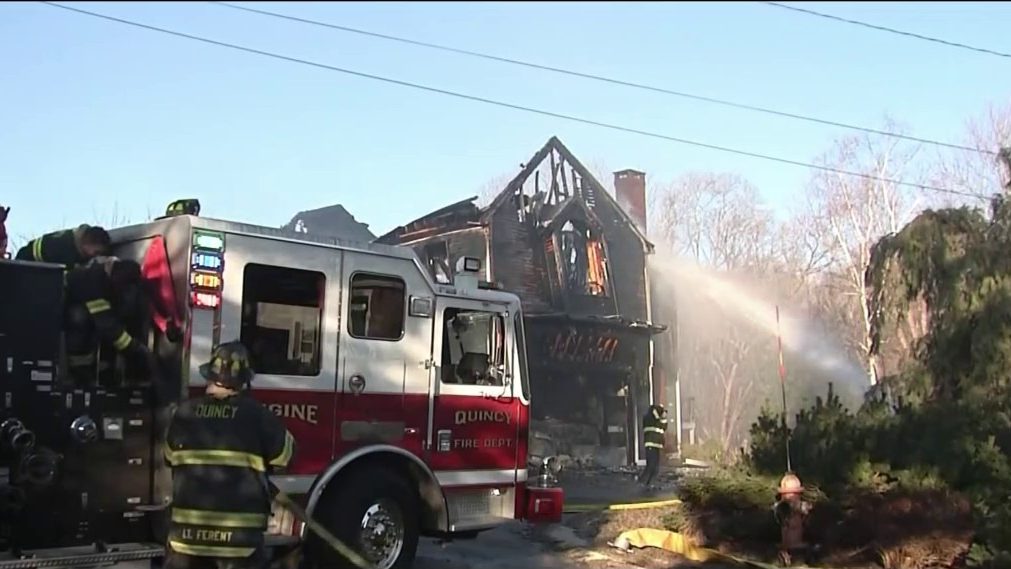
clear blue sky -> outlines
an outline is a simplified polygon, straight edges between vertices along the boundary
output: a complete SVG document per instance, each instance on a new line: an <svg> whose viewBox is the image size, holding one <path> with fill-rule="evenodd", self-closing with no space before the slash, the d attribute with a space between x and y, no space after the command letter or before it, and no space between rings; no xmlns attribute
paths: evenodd
<svg viewBox="0 0 1011 569"><path fill-rule="evenodd" d="M652 181L668 180L687 170L736 171L756 183L770 203L781 208L811 175L805 170L467 102L205 45L30 3L0 3L0 202L13 207L9 231L18 236L117 214L139 221L177 197L199 197L206 215L278 226L297 211L340 202L379 233L452 201L472 195L490 179L512 172L551 135L558 135L583 161L645 170ZM791 111L877 127L886 113L907 124L915 135L950 140L960 138L965 119L1011 95L1011 61L835 23L754 3L711 4L553 3L338 4L263 3L265 9ZM714 143L807 161L824 151L838 130L357 36L198 3L80 3L77 7L377 74ZM810 8L1001 50L1011 50L1007 32L1009 4L812 4Z"/></svg>

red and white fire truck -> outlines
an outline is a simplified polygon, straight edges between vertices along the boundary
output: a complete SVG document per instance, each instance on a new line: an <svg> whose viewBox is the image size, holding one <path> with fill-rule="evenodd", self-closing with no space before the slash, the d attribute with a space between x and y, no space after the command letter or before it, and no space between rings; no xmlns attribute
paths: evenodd
<svg viewBox="0 0 1011 569"><path fill-rule="evenodd" d="M89 564L158 557L171 493L171 475L159 451L172 403L204 389L198 369L218 343L239 339L250 349L255 370L254 395L284 420L297 442L297 455L287 472L272 479L285 494L298 497L311 516L381 569L409 567L420 536L469 537L508 520L553 521L561 515L561 492L526 474L530 395L520 299L481 281L481 259L461 258L452 285L436 284L409 248L346 242L191 215L177 215L111 231L114 255L141 262L151 310L141 325L158 364L151 379L129 377L115 355L101 354L97 385L74 385L67 379L59 346L62 317L62 266L0 261L0 385L4 407L0 416L0 484L0 540L8 551L0 569ZM291 512L275 505L267 543L289 545L308 539L306 550L329 566L340 565Z"/></svg>

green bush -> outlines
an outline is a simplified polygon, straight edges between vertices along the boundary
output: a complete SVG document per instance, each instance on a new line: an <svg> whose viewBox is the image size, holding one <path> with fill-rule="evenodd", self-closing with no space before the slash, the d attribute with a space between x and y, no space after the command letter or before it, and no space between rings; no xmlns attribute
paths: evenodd
<svg viewBox="0 0 1011 569"><path fill-rule="evenodd" d="M726 510L741 509L769 509L774 501L775 490L778 485L778 478L771 476L750 476L731 470L718 470L704 476L685 478L680 482L679 493L682 500L689 506L701 509L722 509Z"/></svg>
<svg viewBox="0 0 1011 569"><path fill-rule="evenodd" d="M683 479L679 489L680 496L684 504L685 517L668 519L670 526L698 529L705 536L734 540L768 542L778 540L779 530L772 511L779 477L749 475L741 471L732 469L718 469L702 476Z"/></svg>
<svg viewBox="0 0 1011 569"><path fill-rule="evenodd" d="M792 470L803 474L804 481L827 487L835 487L851 482L856 475L855 471L865 460L864 430L859 423L859 418L850 413L842 404L830 384L826 398L818 397L810 408L800 410L796 415L793 428L788 430L784 423L783 415L764 410L750 431L752 443L750 458L751 464L757 472L769 474L784 472L786 465L786 449L789 442Z"/></svg>
<svg viewBox="0 0 1011 569"><path fill-rule="evenodd" d="M803 479L834 489L859 488L865 490L955 490L973 499L977 533L969 561L994 567L1011 564L1011 337L1011 204L1002 196L995 198L989 221L978 211L963 209L924 212L899 232L881 239L873 249L866 279L871 293L871 352L878 354L885 338L895 335L914 307L926 307L930 329L911 353L906 354L901 373L883 379L854 414L847 410L830 389L825 399L797 413L792 429L787 430L782 415L765 410L751 429L750 467L760 473L774 474L783 470L787 440L790 445L794 468Z"/></svg>

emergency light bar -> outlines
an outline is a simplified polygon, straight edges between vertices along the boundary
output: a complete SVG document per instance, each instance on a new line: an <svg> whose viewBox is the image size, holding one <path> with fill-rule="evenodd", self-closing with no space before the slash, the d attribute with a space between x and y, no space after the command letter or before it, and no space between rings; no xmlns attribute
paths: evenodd
<svg viewBox="0 0 1011 569"><path fill-rule="evenodd" d="M223 258L225 242L224 235L220 233L200 231L195 231L193 235L193 251L191 261L190 298L193 308L216 309L220 307L223 284L224 259Z"/></svg>

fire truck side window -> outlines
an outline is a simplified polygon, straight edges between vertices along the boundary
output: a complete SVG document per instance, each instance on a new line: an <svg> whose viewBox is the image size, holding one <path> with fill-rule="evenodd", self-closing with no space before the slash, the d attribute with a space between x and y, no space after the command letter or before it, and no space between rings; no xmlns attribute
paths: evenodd
<svg viewBox="0 0 1011 569"><path fill-rule="evenodd" d="M250 352L255 373L279 375L317 376L321 370L321 344L325 283L325 276L318 272L248 263L244 268L241 331L240 339Z"/></svg>
<svg viewBox="0 0 1011 569"><path fill-rule="evenodd" d="M349 316L348 325L350 334L357 338L395 341L401 339L404 333L406 294L406 286L403 280L397 277L360 273L356 273L351 277Z"/></svg>
<svg viewBox="0 0 1011 569"><path fill-rule="evenodd" d="M504 321L499 313L452 308L447 308L444 313L441 379L443 383L470 385L485 385L502 386L504 381Z"/></svg>

